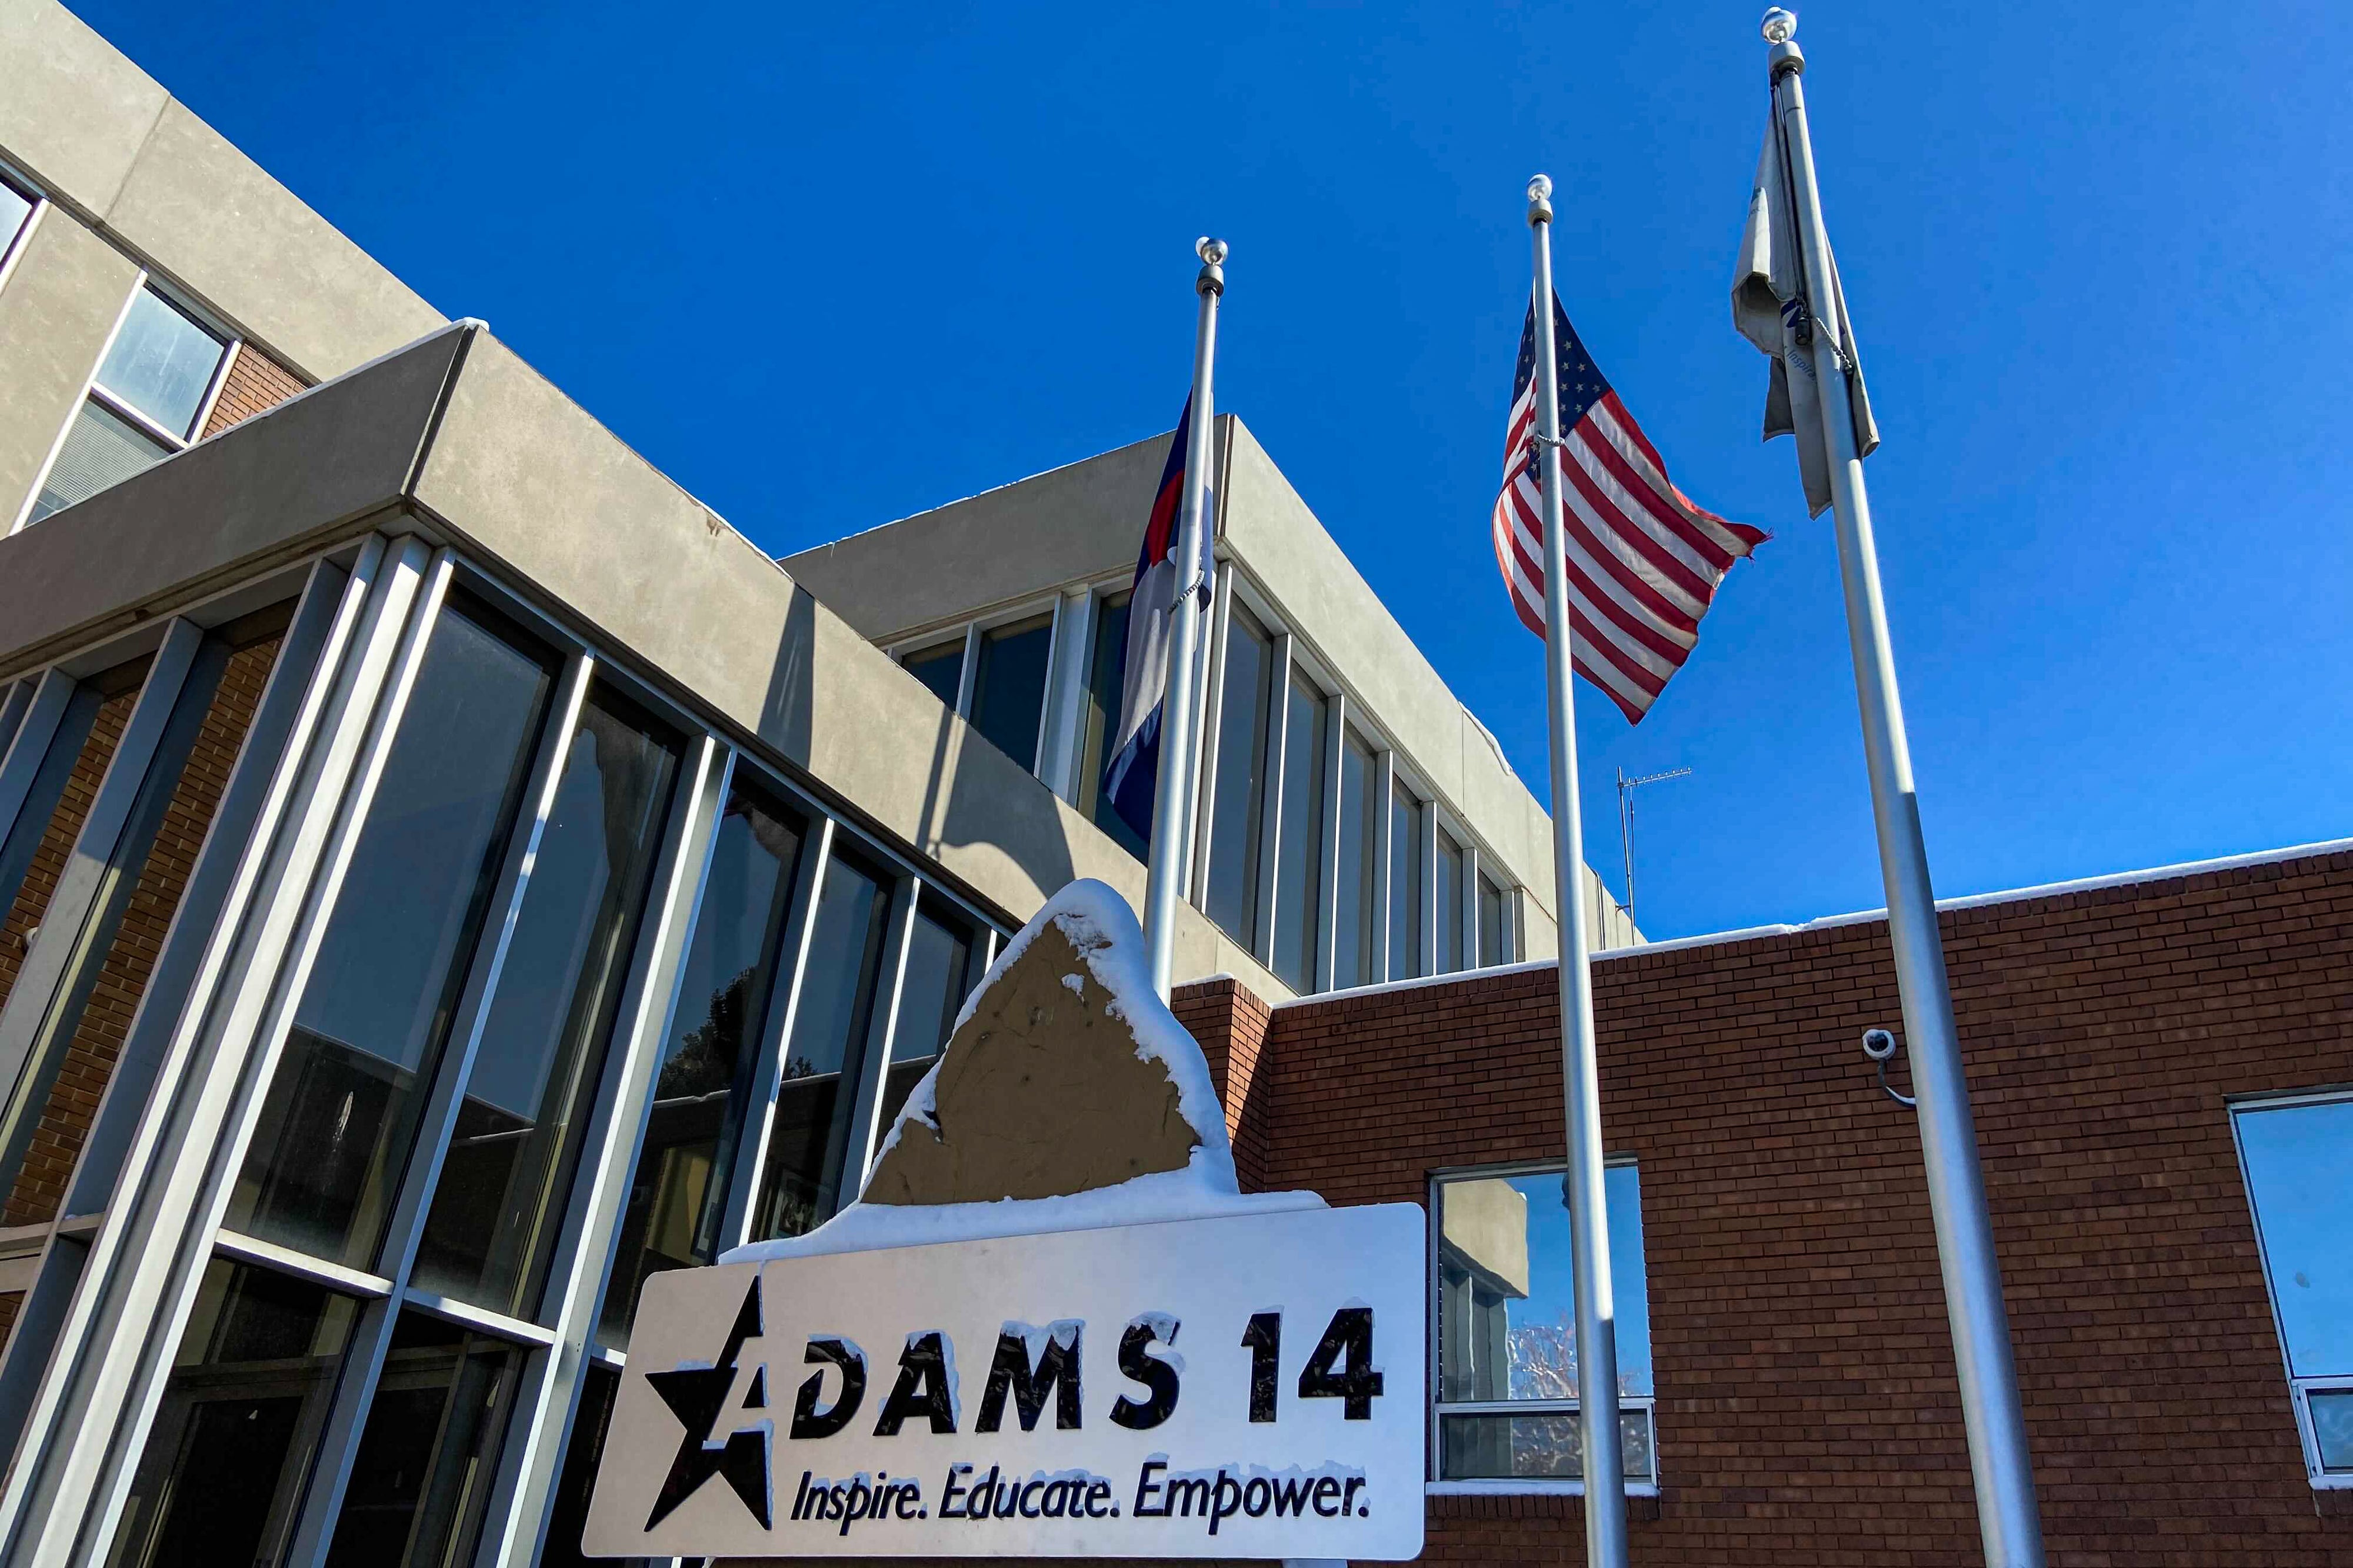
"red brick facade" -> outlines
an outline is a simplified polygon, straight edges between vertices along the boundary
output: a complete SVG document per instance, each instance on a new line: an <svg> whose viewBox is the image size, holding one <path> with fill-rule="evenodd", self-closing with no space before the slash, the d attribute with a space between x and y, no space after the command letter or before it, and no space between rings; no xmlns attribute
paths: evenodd
<svg viewBox="0 0 2353 1568"><path fill-rule="evenodd" d="M2315 1493L2307 1481L2227 1111L2229 1098L2353 1082L2353 853L1950 910L1943 922L2052 1565L2353 1563L2353 1493ZM1648 1563L1968 1564L1979 1562L1961 1422L1914 1117L1883 1095L1858 1044L1866 1026L1902 1027L1883 924L1874 921L1612 959L1596 969L1607 1144L1641 1163L1662 1495L1634 1508L1633 1556ZM1553 973L1548 968L1268 1008L1227 981L1190 988L1178 998L1224 1088L1246 1186L1314 1189L1335 1203L1425 1202L1432 1171L1557 1156L1564 1141ZM1581 1561L1580 1504L1561 1497L1432 1497L1427 1560L1514 1563Z"/></svg>
<svg viewBox="0 0 2353 1568"><path fill-rule="evenodd" d="M295 374L277 363L250 342L240 345L230 365L219 395L200 435L206 438L279 405L306 389L305 384Z"/></svg>

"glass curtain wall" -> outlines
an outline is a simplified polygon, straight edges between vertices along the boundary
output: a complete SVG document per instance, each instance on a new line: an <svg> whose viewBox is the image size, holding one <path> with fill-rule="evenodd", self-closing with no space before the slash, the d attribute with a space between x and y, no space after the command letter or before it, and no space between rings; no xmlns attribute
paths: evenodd
<svg viewBox="0 0 2353 1568"><path fill-rule="evenodd" d="M1371 749L1351 730L1344 731L1341 754L1335 898L1334 984L1336 988L1361 985L1381 980L1378 944L1384 913L1380 902L1380 764Z"/></svg>
<svg viewBox="0 0 2353 1568"><path fill-rule="evenodd" d="M1419 978L1424 972L1422 957L1423 898L1423 847L1420 804L1402 783L1394 783L1390 800L1388 893L1388 979Z"/></svg>
<svg viewBox="0 0 2353 1568"><path fill-rule="evenodd" d="M1027 770L1036 768L1055 618L1049 614L984 630L979 637L968 720L976 730Z"/></svg>
<svg viewBox="0 0 2353 1568"><path fill-rule="evenodd" d="M986 953L972 925L929 897L918 903L910 931L896 1021L883 1081L876 1147L890 1133L910 1093L939 1058L965 998L981 976Z"/></svg>
<svg viewBox="0 0 2353 1568"><path fill-rule="evenodd" d="M1097 600L1082 727L1074 805L1111 837L1140 860L1147 858L1148 846L1113 809L1103 792L1103 774L1113 759L1124 696L1129 623L1129 595L1124 593Z"/></svg>
<svg viewBox="0 0 2353 1568"><path fill-rule="evenodd" d="M1205 911L1237 942L1251 952L1259 951L1262 821L1266 792L1271 709L1278 649L1254 618L1238 602L1229 605L1220 700Z"/></svg>
<svg viewBox="0 0 2353 1568"><path fill-rule="evenodd" d="M1302 994L1319 989L1320 919L1324 846L1324 799L1328 712L1324 695L1303 672L1294 671L1289 683L1284 732L1274 902L1273 969L1280 979Z"/></svg>

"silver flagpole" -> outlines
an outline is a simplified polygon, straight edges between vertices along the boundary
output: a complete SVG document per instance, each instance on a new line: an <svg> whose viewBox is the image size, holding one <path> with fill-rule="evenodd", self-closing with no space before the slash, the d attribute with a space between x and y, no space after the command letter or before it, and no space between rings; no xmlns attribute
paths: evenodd
<svg viewBox="0 0 2353 1568"><path fill-rule="evenodd" d="M2038 1568L2044 1562L2037 1504L2000 1279L1900 703L1862 462L1857 448L1840 327L1810 301L1814 372L1820 393L1847 617L1903 1019L1912 1068L1919 1128L1974 1480L1983 1554L1990 1568ZM1776 113L1783 131L1806 278L1826 296L1831 273L1801 87L1804 58L1794 40L1795 16L1777 8L1764 17Z"/></svg>
<svg viewBox="0 0 2353 1568"><path fill-rule="evenodd" d="M1584 1463L1587 1561L1591 1568L1623 1568L1628 1557L1612 1280L1610 1277L1594 1019L1591 997L1588 902L1582 895L1581 816L1574 725L1572 648L1565 555L1556 342L1550 247L1551 181L1540 174L1527 186L1535 265L1535 364L1533 373L1546 576L1546 643L1556 882L1561 941L1557 973L1568 1161L1565 1199L1570 1215L1580 1438Z"/></svg>
<svg viewBox="0 0 2353 1568"><path fill-rule="evenodd" d="M1165 688L1148 873L1145 924L1153 984L1164 1003L1171 995L1174 928L1180 892L1187 883L1188 831L1195 798L1198 747L1195 734L1196 650L1199 644L1200 551L1209 464L1212 460L1212 377L1218 303L1223 289L1222 263L1229 251L1225 242L1204 237L1195 247L1203 264L1197 279L1198 307L1188 441L1176 546L1177 593L1171 606L1170 651Z"/></svg>

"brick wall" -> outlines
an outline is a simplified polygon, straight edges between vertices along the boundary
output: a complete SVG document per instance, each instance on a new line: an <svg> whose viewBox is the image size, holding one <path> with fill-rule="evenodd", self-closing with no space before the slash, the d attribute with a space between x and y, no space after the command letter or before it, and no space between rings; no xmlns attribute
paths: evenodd
<svg viewBox="0 0 2353 1568"><path fill-rule="evenodd" d="M1947 912L1943 921L2052 1565L2353 1563L2353 1497L2308 1488L2225 1106L2227 1097L2353 1082L2353 855L2337 855ZM1662 1495L1635 1510L1634 1558L1650 1563L1968 1564L1978 1561L1968 1470L1914 1117L1882 1095L1857 1043L1865 1026L1901 1026L1882 922L1614 959L1595 969L1607 1146L1641 1163ZM1553 973L1543 970L1283 1005L1254 1024L1255 999L1222 982L1187 990L1179 1005L1247 1106L1229 1121L1262 1120L1264 1156L1245 1184L1315 1189L1335 1203L1424 1202L1432 1170L1558 1155L1564 1141ZM1555 1497L1431 1498L1428 1560L1514 1563L1581 1561L1579 1503Z"/></svg>
<svg viewBox="0 0 2353 1568"><path fill-rule="evenodd" d="M19 883L14 889L0 888L0 896L10 900L0 917L0 1005L5 1003L56 888L137 698L138 685L133 680L128 689L118 691L100 701L67 782Z"/></svg>
<svg viewBox="0 0 2353 1568"><path fill-rule="evenodd" d="M240 345L226 376L221 392L199 436L207 437L279 405L305 389L305 384L293 372L277 363L250 342Z"/></svg>

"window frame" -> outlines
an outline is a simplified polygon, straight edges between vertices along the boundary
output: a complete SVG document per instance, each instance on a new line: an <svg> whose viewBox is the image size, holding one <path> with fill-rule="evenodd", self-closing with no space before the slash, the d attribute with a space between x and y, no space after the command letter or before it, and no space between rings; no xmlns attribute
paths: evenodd
<svg viewBox="0 0 2353 1568"><path fill-rule="evenodd" d="M2295 1425L2309 1485L2316 1490L2353 1490L2353 1469L2328 1470L2324 1467L2309 1405L2312 1392L2353 1391L2353 1373L2299 1376L2295 1371L2285 1323L2280 1311L2262 1215L2257 1204L2242 1128L2242 1115L2328 1104L2353 1104L2353 1085L2319 1089L2230 1098L2226 1102L2232 1142L2256 1244L2258 1258Z"/></svg>
<svg viewBox="0 0 2353 1568"><path fill-rule="evenodd" d="M1077 633L1092 623L1092 600L1112 590L1100 583L1091 585L1086 615L1074 615L1070 606L1071 596L1059 588L1023 598L965 619L939 624L891 640L881 649L894 663L902 667L910 657L934 652L959 642L963 649L956 698L949 710L969 725L983 635L1009 625L1043 616L1049 619L1049 638L1038 731L1029 758L1011 758L1053 789L1049 770L1069 771L1070 763L1059 752L1067 751L1066 694L1063 665ZM1065 742L1050 752L1049 741ZM1068 790L1055 790L1068 799Z"/></svg>
<svg viewBox="0 0 2353 1568"><path fill-rule="evenodd" d="M24 175L13 165L0 159L0 184L5 184L29 204L29 211L16 232L0 244L0 289L5 289L18 259L26 248L51 204L44 187Z"/></svg>
<svg viewBox="0 0 2353 1568"><path fill-rule="evenodd" d="M1442 1213L1440 1189L1447 1183L1478 1179L1567 1174L1565 1160L1526 1160L1476 1165L1442 1167L1430 1171L1426 1183L1426 1385L1428 1389L1425 1491L1428 1496L1518 1495L1584 1496L1586 1480L1548 1478L1442 1479L1442 1419L1447 1415L1487 1414L1576 1415L1581 1406L1578 1400L1524 1400L1448 1402L1441 1399L1440 1253ZM1619 1396L1620 1412L1641 1411L1650 1430L1651 1476L1625 1482L1626 1497L1655 1498L1661 1495L1662 1450L1657 1430L1656 1356L1652 1361L1652 1394ZM1606 1155L1603 1167L1641 1169L1639 1158L1631 1154Z"/></svg>

